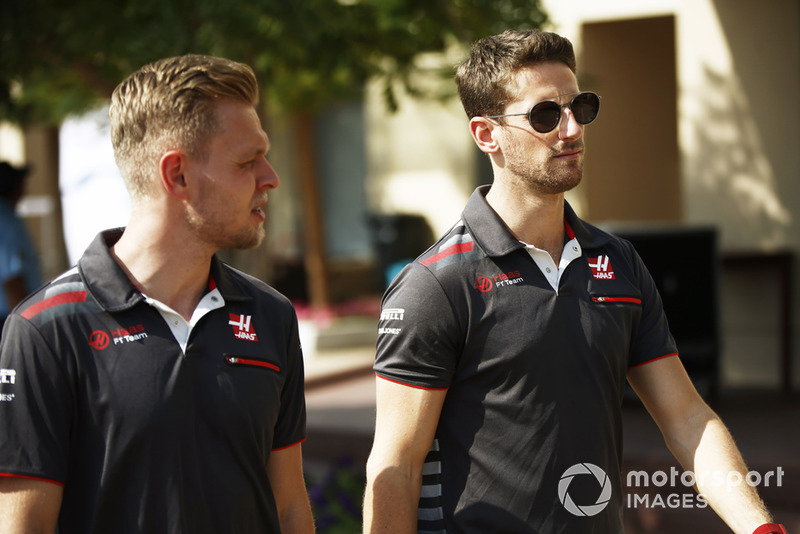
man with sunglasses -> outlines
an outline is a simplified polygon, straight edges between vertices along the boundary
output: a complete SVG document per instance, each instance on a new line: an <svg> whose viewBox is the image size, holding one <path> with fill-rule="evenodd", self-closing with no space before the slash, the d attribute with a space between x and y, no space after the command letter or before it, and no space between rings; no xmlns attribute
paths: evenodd
<svg viewBox="0 0 800 534"><path fill-rule="evenodd" d="M573 47L567 39L551 33L510 31L478 41L455 77L475 143L492 160L494 184L476 189L455 227L396 277L384 296L377 348L377 421L373 448L367 466L364 532L555 533L619 533L623 525L621 400L627 378L660 427L670 448L686 470L697 473L698 489L736 533L778 532L752 486L721 486L702 473L737 473L743 477L748 472L724 425L697 394L680 363L655 284L631 245L580 220L563 197L581 182L585 149L582 131L599 115L600 97L578 88Z"/></svg>

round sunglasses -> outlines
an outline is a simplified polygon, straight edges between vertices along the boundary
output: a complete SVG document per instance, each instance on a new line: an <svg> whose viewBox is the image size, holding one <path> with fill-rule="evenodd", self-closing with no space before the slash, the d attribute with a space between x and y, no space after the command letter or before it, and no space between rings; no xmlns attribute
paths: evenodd
<svg viewBox="0 0 800 534"><path fill-rule="evenodd" d="M492 119L516 116L527 116L529 122L533 129L540 133L547 133L553 131L560 122L563 108L567 107L571 110L577 122L582 125L590 124L598 115L600 104L600 97L592 92L579 92L559 96L568 96L575 95L569 103L561 104L550 100L537 103L527 113L520 113L490 116L484 118Z"/></svg>

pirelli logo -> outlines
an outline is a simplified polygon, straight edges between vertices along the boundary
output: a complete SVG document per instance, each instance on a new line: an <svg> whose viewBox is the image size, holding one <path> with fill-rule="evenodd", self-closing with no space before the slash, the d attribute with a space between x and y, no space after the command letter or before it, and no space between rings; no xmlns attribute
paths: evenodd
<svg viewBox="0 0 800 534"><path fill-rule="evenodd" d="M381 311L380 321L403 321L405 312L404 308L386 308ZM378 335L397 335L402 332L402 328L398 328L378 327Z"/></svg>
<svg viewBox="0 0 800 534"><path fill-rule="evenodd" d="M0 384L15 384L16 378L16 371L12 369L0 369ZM0 402L10 402L14 400L14 393L0 393Z"/></svg>
<svg viewBox="0 0 800 534"><path fill-rule="evenodd" d="M381 311L380 321L390 321L394 320L398 321L402 321L404 317L405 310L401 308L388 308Z"/></svg>
<svg viewBox="0 0 800 534"><path fill-rule="evenodd" d="M16 376L16 371L12 369L0 369L0 384L15 384Z"/></svg>

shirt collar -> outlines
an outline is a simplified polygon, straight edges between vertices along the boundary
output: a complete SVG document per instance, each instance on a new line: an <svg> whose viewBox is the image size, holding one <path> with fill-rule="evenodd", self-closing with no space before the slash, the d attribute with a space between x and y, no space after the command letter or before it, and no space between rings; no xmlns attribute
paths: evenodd
<svg viewBox="0 0 800 534"><path fill-rule="evenodd" d="M144 297L113 258L110 249L122 236L124 228L117 228L100 232L86 250L78 263L80 275L88 290L104 310L111 312L115 312L127 309L143 301ZM226 302L249 300L253 299L235 280L230 271L216 256L212 257L209 280L209 290L217 289Z"/></svg>
<svg viewBox="0 0 800 534"><path fill-rule="evenodd" d="M462 215L462 219L470 234L478 245L488 256L493 257L503 256L524 247L515 237L500 217L487 202L485 197L491 186L485 185L477 188L473 193L467 203ZM590 249L599 248L610 240L610 235L579 219L567 201L565 199L565 231L570 239L574 236L578 241L583 249Z"/></svg>

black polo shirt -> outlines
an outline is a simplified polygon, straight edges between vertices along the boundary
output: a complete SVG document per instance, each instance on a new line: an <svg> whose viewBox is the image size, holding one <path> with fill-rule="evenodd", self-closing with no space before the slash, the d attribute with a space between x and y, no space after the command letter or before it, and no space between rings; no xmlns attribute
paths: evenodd
<svg viewBox="0 0 800 534"><path fill-rule="evenodd" d="M448 390L433 445L425 466L419 513L420 532L582 532L621 533L623 500L621 474L622 441L621 405L628 368L677 353L655 285L631 244L582 222L566 204L565 227L579 241L581 256L567 265L556 292L531 257L485 200L486 186L473 193L459 221L440 241L399 274L384 295L375 369L379 377L414 387Z"/></svg>
<svg viewBox="0 0 800 534"><path fill-rule="evenodd" d="M213 259L210 280L224 300L224 306L209 312L194 326L184 354L159 311L149 305L110 255L109 248L122 235L120 230L99 235L75 267L26 300L8 319L0 348L0 474L42 479L64 486L59 533L259 533L280 531L276 509L266 470L271 451L296 444L305 438L303 368L296 316L289 301L267 285Z"/></svg>

